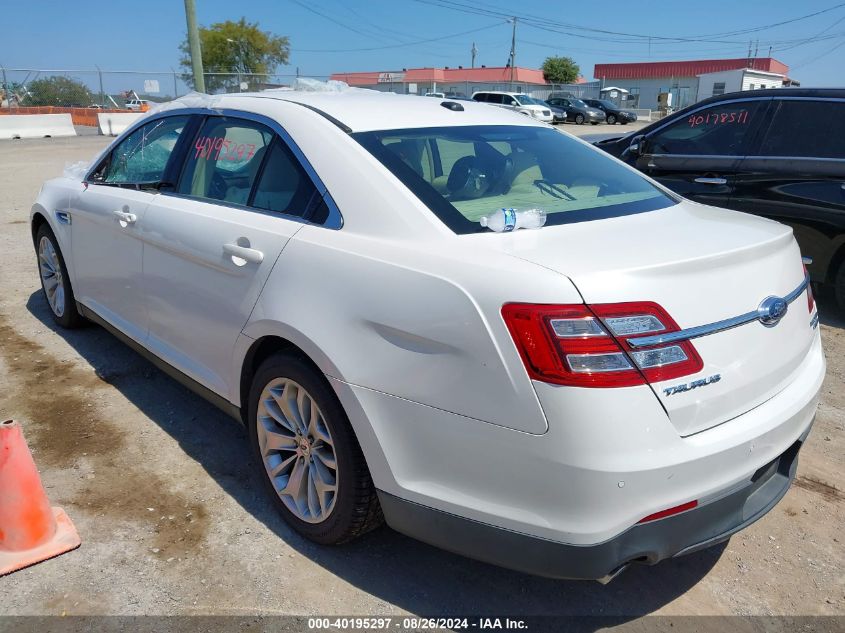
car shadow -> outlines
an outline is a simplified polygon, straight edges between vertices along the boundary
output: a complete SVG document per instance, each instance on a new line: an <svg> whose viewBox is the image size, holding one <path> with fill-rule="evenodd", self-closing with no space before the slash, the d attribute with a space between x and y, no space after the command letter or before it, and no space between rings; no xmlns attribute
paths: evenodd
<svg viewBox="0 0 845 633"><path fill-rule="evenodd" d="M845 328L845 311L840 309L836 301L833 290L830 286L823 286L819 287L814 285L813 290L817 305L820 323L827 326L841 328Z"/></svg>
<svg viewBox="0 0 845 633"><path fill-rule="evenodd" d="M33 316L67 342L105 380L176 441L185 453L203 467L210 477L247 512L255 517L295 550L348 583L384 601L417 615L430 616L464 615L515 616L602 616L578 623L577 630L592 630L619 621L649 614L677 598L701 580L720 559L726 544L650 567L634 565L606 586L593 582L545 579L507 570L451 554L409 538L383 527L345 546L321 547L302 539L285 524L266 497L257 470L253 465L246 434L242 426L176 382L99 326L67 331L55 326L40 290L29 297L27 308ZM203 420L203 433L197 433L196 420Z"/></svg>

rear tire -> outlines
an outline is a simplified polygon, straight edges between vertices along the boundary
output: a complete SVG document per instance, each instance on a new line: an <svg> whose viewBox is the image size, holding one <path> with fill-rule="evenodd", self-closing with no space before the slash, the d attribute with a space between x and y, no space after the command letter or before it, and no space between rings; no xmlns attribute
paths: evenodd
<svg viewBox="0 0 845 633"><path fill-rule="evenodd" d="M270 357L261 364L253 380L248 403L250 440L261 478L277 509L287 523L302 536L320 544L338 544L349 541L381 525L383 517L372 480L355 434L339 401L321 373L299 356L280 353Z"/></svg>
<svg viewBox="0 0 845 633"><path fill-rule="evenodd" d="M606 119L607 124L613 125L616 123L616 119L615 115L608 115Z"/></svg>
<svg viewBox="0 0 845 633"><path fill-rule="evenodd" d="M842 262L837 271L834 281L834 291L836 300L839 308L842 313L845 314L845 262Z"/></svg>
<svg viewBox="0 0 845 633"><path fill-rule="evenodd" d="M85 325L86 321L78 312L75 297L64 259L55 235L46 222L41 224L36 234L35 245L42 290L54 321L60 326L67 329L73 329Z"/></svg>

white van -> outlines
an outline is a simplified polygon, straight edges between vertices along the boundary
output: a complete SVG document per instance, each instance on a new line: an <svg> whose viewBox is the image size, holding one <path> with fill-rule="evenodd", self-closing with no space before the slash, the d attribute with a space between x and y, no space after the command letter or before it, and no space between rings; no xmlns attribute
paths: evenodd
<svg viewBox="0 0 845 633"><path fill-rule="evenodd" d="M514 110L521 113L543 122L551 123L553 119L553 115L549 106L542 101L520 93L492 91L480 91L473 94L472 99L480 102L487 103Z"/></svg>

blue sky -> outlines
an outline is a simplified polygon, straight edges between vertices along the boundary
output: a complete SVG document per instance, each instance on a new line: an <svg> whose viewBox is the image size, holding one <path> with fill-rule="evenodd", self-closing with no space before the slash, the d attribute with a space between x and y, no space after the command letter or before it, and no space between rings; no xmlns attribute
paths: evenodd
<svg viewBox="0 0 845 633"><path fill-rule="evenodd" d="M837 6L836 0L772 1L709 0L704 2L613 1L578 3L567 0L527 3L499 0L375 0L362 2L335 0L197 0L198 21L203 25L244 16L269 31L291 37L291 63L277 72L318 76L337 71L398 70L409 67L470 65L470 48L474 41L479 50L477 64L505 65L510 47L511 25L490 11L545 19L517 24L517 66L538 67L547 55L559 54L573 57L589 80L595 63L747 56L749 39L759 40L758 56L766 56L771 45L774 56L790 66L790 74L805 86L845 86L845 4L822 14L780 26L736 34ZM90 12L77 3L30 0L22 3L0 0L3 27L0 63L8 68L53 68L154 71L178 68L178 45L185 34L184 6L182 0L109 1ZM667 37L717 41L666 41ZM458 12L445 6L458 3L466 8ZM578 4L591 10L572 10Z"/></svg>

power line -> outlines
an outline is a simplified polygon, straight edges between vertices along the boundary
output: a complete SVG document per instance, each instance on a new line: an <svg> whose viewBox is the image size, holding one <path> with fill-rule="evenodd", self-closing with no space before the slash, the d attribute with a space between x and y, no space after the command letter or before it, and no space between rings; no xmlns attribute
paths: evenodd
<svg viewBox="0 0 845 633"><path fill-rule="evenodd" d="M815 57L801 62L790 69L795 70L806 66L813 63L826 56L845 45L845 40L825 52L820 54Z"/></svg>
<svg viewBox="0 0 845 633"><path fill-rule="evenodd" d="M381 50L398 48L440 41L479 32L501 26L503 23L495 23L489 25L461 32L433 38L422 39L417 41L372 47L345 49L291 49L297 52L322 53L336 53L359 52Z"/></svg>
<svg viewBox="0 0 845 633"><path fill-rule="evenodd" d="M844 2L825 9L772 24L735 31L705 35L691 36L674 36L676 37L614 31L555 21L545 17L527 14L515 16L524 23L538 29L586 39L623 43L628 42L644 42L650 39L664 42L697 42L735 44L743 44L743 41L735 40L713 39L720 37L756 32L811 18L844 7ZM510 12L466 3L455 0L413 0L419 3L469 14L507 19L512 16ZM583 33L594 33L599 35L587 35ZM609 35L617 37L605 37Z"/></svg>

